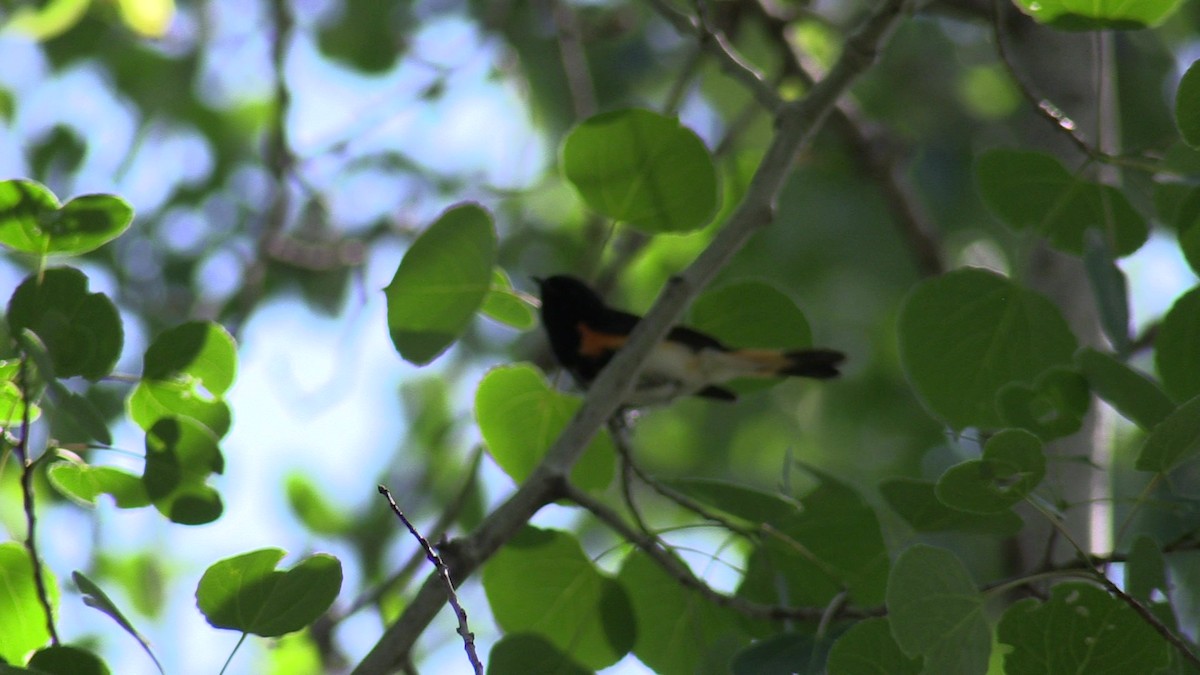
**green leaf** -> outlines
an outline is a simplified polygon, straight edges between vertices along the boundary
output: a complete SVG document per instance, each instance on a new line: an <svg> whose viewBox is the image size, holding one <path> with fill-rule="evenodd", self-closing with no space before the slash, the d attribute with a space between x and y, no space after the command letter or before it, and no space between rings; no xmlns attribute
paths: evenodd
<svg viewBox="0 0 1200 675"><path fill-rule="evenodd" d="M219 561L208 568L202 577L196 590L197 606L208 622L215 627L241 631L265 637L276 637L302 629L311 624L329 608L340 590L342 582L341 564L334 556L318 554L305 558L288 570L276 570L276 566L286 554L281 549L263 549Z"/></svg>
<svg viewBox="0 0 1200 675"><path fill-rule="evenodd" d="M582 404L580 399L553 390L537 368L527 363L491 369L480 383L476 392L475 411L481 434L494 461L517 483L522 482L533 470ZM571 472L571 480L586 490L601 490L612 481L615 450L606 432L600 432Z"/></svg>
<svg viewBox="0 0 1200 675"><path fill-rule="evenodd" d="M26 402L22 390L16 381L0 381L0 424L5 426L22 424L24 419ZM41 407L32 404L29 408L29 418L31 422L41 417Z"/></svg>
<svg viewBox="0 0 1200 675"><path fill-rule="evenodd" d="M493 271L492 284L480 311L491 319L521 331L528 331L536 325L536 318L530 297L513 289L510 280L503 270L497 268Z"/></svg>
<svg viewBox="0 0 1200 675"><path fill-rule="evenodd" d="M38 651L30 659L26 667L32 672L45 673L51 675L108 675L110 671L106 664L96 655L81 648L67 645L54 645Z"/></svg>
<svg viewBox="0 0 1200 675"><path fill-rule="evenodd" d="M583 667L542 637L533 633L517 633L503 636L491 649L487 663L487 674L492 675L520 675L530 673L552 673L556 675L587 675L595 671Z"/></svg>
<svg viewBox="0 0 1200 675"><path fill-rule="evenodd" d="M824 606L846 589L852 602L864 606L878 605L883 599L887 580L889 558L875 511L853 489L829 476L817 474L821 482L817 488L799 500L801 508L774 526L775 533L765 536L762 542L752 550L738 595L773 605L781 601L798 606Z"/></svg>
<svg viewBox="0 0 1200 675"><path fill-rule="evenodd" d="M733 675L792 675L796 673L821 672L821 668L827 657L828 649L827 638L818 639L813 634L785 631L760 640L742 650L734 656L729 671Z"/></svg>
<svg viewBox="0 0 1200 675"><path fill-rule="evenodd" d="M1170 399L1152 379L1122 362L1110 354L1085 347L1076 356L1076 362L1083 372L1092 390L1124 416L1148 432L1174 411L1175 406Z"/></svg>
<svg viewBox="0 0 1200 675"><path fill-rule="evenodd" d="M135 475L113 467L94 467L86 464L67 461L53 463L48 470L48 478L51 484L63 494L81 505L94 506L97 497L103 494L111 495L119 508L137 508L148 506L151 502L142 481Z"/></svg>
<svg viewBox="0 0 1200 675"><path fill-rule="evenodd" d="M328 502L320 488L304 475L293 471L287 476L285 489L289 508L310 532L330 536L347 532L350 524L344 515Z"/></svg>
<svg viewBox="0 0 1200 675"><path fill-rule="evenodd" d="M632 651L641 662L658 673L686 673L727 672L729 663L735 654L750 643L750 637L741 626L741 617L731 610L714 605L666 574L661 567L640 551L633 551L625 560L617 577L632 602L636 629L636 641Z"/></svg>
<svg viewBox="0 0 1200 675"><path fill-rule="evenodd" d="M1132 340L1130 336L1130 313L1127 281L1124 273L1116 263L1109 246L1095 230L1089 230L1085 238L1084 265L1096 303L1102 330L1119 354L1127 354L1132 348Z"/></svg>
<svg viewBox="0 0 1200 675"><path fill-rule="evenodd" d="M906 656L901 650L893 636L888 619L883 617L867 619L857 622L835 642L829 656L828 667L829 675L917 675L922 672L922 663L920 658Z"/></svg>
<svg viewBox="0 0 1200 675"><path fill-rule="evenodd" d="M1200 147L1200 72L1199 61L1195 61L1189 67L1181 79L1177 91L1175 106L1176 123L1185 142L1194 148Z"/></svg>
<svg viewBox="0 0 1200 675"><path fill-rule="evenodd" d="M617 663L632 647L635 633L629 599L621 586L595 567L571 534L526 526L485 564L482 577L489 604L498 625L507 633L523 632L537 634L587 668L598 669Z"/></svg>
<svg viewBox="0 0 1200 675"><path fill-rule="evenodd" d="M935 485L931 482L905 478L884 481L880 486L881 495L895 511L918 532L956 531L999 536L1012 536L1023 528L1023 520L1011 510L985 514L969 513L946 506L935 494Z"/></svg>
<svg viewBox="0 0 1200 675"><path fill-rule="evenodd" d="M27 180L0 181L0 243L19 251L40 255L56 253L79 254L91 251L116 238L128 228L133 219L133 210L127 202L113 195L97 194L80 196L61 206L53 193L41 184Z"/></svg>
<svg viewBox="0 0 1200 675"><path fill-rule="evenodd" d="M1162 591L1164 598L1171 589L1165 571L1165 560L1158 544L1152 537L1143 534L1136 539L1129 552L1126 564L1126 589L1129 594L1144 603L1149 603L1155 589Z"/></svg>
<svg viewBox="0 0 1200 675"><path fill-rule="evenodd" d="M777 526L803 509L799 503L776 494L718 479L694 478L684 478L666 481L667 486L699 502L754 525L765 523Z"/></svg>
<svg viewBox="0 0 1200 675"><path fill-rule="evenodd" d="M223 508L219 494L205 483L212 473L223 473L224 463L216 438L207 428L188 418L163 417L148 430L146 436L146 463L142 482L149 497L159 511L176 523L194 525L211 522L219 516Z"/></svg>
<svg viewBox="0 0 1200 675"><path fill-rule="evenodd" d="M227 434L230 424L229 410L223 398L235 379L237 360L236 345L231 335L221 325L210 322L188 322L163 332L152 343L145 352L143 363L143 378L131 394L127 404L131 418L141 427L148 430L161 418L171 416L194 420L208 429L219 438Z"/></svg>
<svg viewBox="0 0 1200 675"><path fill-rule="evenodd" d="M1141 449L1135 465L1138 470L1165 473L1170 471L1200 454L1200 395L1181 405L1152 430Z"/></svg>
<svg viewBox="0 0 1200 675"><path fill-rule="evenodd" d="M112 445L112 438L105 419L88 398L67 389L58 379L48 382L50 389L55 393L55 402L60 410L70 416L71 420L91 439L96 441L103 445Z"/></svg>
<svg viewBox="0 0 1200 675"><path fill-rule="evenodd" d="M489 213L477 204L460 204L447 210L413 243L405 254L391 282L385 289L388 308L388 328L394 346L404 359L417 365L428 364L448 348L466 328L489 292L496 253L496 235Z"/></svg>
<svg viewBox="0 0 1200 675"><path fill-rule="evenodd" d="M1085 378L1076 371L1055 367L1040 375L1032 386L1020 383L1011 383L1000 390L997 400L997 407L1006 426L1024 429L1047 441L1067 436L1079 430L1090 403L1090 392Z"/></svg>
<svg viewBox="0 0 1200 675"><path fill-rule="evenodd" d="M903 551L893 565L888 583L886 604L893 636L903 652L910 657L924 656L924 672L964 675L981 674L987 672L991 643L991 630L984 615L984 599L978 592L966 569L954 554L946 550L917 543Z"/></svg>
<svg viewBox="0 0 1200 675"><path fill-rule="evenodd" d="M587 119L570 132L562 145L563 172L590 208L607 217L624 222L649 233L686 232L705 226L715 212L718 196L715 165L700 137L673 118L643 109L629 109L600 114Z"/></svg>
<svg viewBox="0 0 1200 675"><path fill-rule="evenodd" d="M0 658L9 663L24 663L28 653L47 644L50 639L45 612L38 598L29 554L23 546L15 542L0 543ZM43 566L42 572L51 606L58 607L58 587L49 569Z"/></svg>
<svg viewBox="0 0 1200 675"><path fill-rule="evenodd" d="M1011 673L1087 673L1091 675L1150 675L1168 663L1169 645L1128 605L1089 584L1072 582L1053 586L1050 600L1042 604L1033 599L1020 600L1006 610L998 626L998 641L1013 647L1004 658L1005 671Z"/></svg>
<svg viewBox="0 0 1200 675"><path fill-rule="evenodd" d="M133 637L158 668L160 673L164 672L160 663L145 640L106 593L96 584L79 571L75 571L71 574L73 579L83 596L83 600L86 605L96 609L110 617L123 629Z"/></svg>
<svg viewBox="0 0 1200 675"><path fill-rule="evenodd" d="M998 149L986 153L979 159L976 169L980 190L986 204L997 217L1016 230L1032 229L1046 237L1055 248L1077 255L1084 254L1087 230L1098 229L1107 245L1120 257L1136 251L1149 237L1145 220L1132 206L1120 191L1112 187L1087 181L1069 172L1057 159L1044 153Z"/></svg>
<svg viewBox="0 0 1200 675"><path fill-rule="evenodd" d="M1200 349L1196 349L1200 342L1200 287L1196 287L1177 299L1164 318L1155 341L1155 364L1165 389L1174 400L1181 402L1200 394Z"/></svg>
<svg viewBox="0 0 1200 675"><path fill-rule="evenodd" d="M1003 427L1003 420L996 406L997 394L1011 382L1031 382L1051 367L1070 365L1077 342L1058 309L1045 297L991 272L970 268L957 270L916 285L908 295L899 313L900 354L905 373L926 406L936 415L958 430L971 426L990 428Z"/></svg>
<svg viewBox="0 0 1200 675"><path fill-rule="evenodd" d="M72 268L54 268L45 271L39 281L37 273L26 277L9 300L7 321L14 335L27 328L41 339L51 357L56 375L63 378L80 375L90 380L96 380L110 373L120 355L124 335L117 307L102 293L87 293L88 280L82 272Z"/></svg>
<svg viewBox="0 0 1200 675"><path fill-rule="evenodd" d="M812 343L811 329L805 316L790 297L770 284L752 281L732 284L705 293L696 300L691 309L691 326L710 334L732 346L744 348L809 348Z"/></svg>
<svg viewBox="0 0 1200 675"><path fill-rule="evenodd" d="M949 468L939 479L935 489L938 499L950 507L971 513L987 514L1005 512L1035 489L1045 476L1046 462L1042 443L1035 435L1020 429L1005 429L986 441L982 459L967 461Z"/></svg>
<svg viewBox="0 0 1200 675"><path fill-rule="evenodd" d="M1136 30L1151 27L1159 24L1176 11L1182 0L1137 0L1133 2L1126 0L1015 0L1017 7L1040 23L1047 24L1057 29L1085 31L1114 29L1119 30Z"/></svg>

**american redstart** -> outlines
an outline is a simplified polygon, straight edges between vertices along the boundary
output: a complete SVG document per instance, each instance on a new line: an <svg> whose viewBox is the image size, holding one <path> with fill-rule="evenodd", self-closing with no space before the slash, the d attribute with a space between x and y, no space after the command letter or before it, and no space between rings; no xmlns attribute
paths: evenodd
<svg viewBox="0 0 1200 675"><path fill-rule="evenodd" d="M763 349L732 349L711 336L684 326L671 328L664 340L654 348L626 405L636 407L665 403L685 394L721 400L736 400L735 392L719 385L736 378L797 376L826 379L838 376L837 366L846 358L843 353L828 349L777 350ZM598 294L580 280L566 275L556 275L545 279L533 278L540 288L542 321L556 360L586 389L626 340L641 317L607 306Z"/></svg>

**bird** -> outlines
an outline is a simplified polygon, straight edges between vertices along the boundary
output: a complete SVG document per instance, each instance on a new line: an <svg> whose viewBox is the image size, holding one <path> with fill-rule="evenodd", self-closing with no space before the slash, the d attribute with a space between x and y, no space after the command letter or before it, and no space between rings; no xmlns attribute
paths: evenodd
<svg viewBox="0 0 1200 675"><path fill-rule="evenodd" d="M839 375L838 367L845 359L843 352L823 348L786 350L730 348L710 335L685 326L674 326L651 352L632 394L622 405L630 409L667 404L679 397L691 395L715 400L734 401L738 396L722 384L739 377L767 378L795 376L829 380ZM608 306L600 296L583 281L569 275L556 275L545 278L533 277L540 290L542 323L555 359L585 390L626 341L639 320L639 316Z"/></svg>

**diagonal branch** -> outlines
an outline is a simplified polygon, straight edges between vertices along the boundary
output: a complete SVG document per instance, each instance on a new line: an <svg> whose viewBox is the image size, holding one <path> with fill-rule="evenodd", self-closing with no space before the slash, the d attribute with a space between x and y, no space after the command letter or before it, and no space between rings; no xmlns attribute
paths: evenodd
<svg viewBox="0 0 1200 675"><path fill-rule="evenodd" d="M508 541L542 506L563 495L568 473L590 442L632 389L635 379L651 349L677 321L687 305L752 236L772 222L776 200L787 180L797 154L813 140L820 126L852 81L873 64L881 44L900 18L906 0L885 0L848 40L839 61L803 99L780 106L776 121L777 130L741 203L711 243L681 275L672 279L644 319L640 321L627 343L595 380L583 405L528 479L470 535L446 548L444 553L453 583L457 585ZM398 621L389 628L353 672L358 674L388 672L405 660L417 638L444 605L445 591L437 574L429 576Z"/></svg>

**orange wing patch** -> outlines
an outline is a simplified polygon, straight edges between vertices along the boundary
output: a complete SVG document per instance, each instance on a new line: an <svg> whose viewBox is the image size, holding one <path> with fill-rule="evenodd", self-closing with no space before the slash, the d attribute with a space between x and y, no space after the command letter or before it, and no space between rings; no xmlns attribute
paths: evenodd
<svg viewBox="0 0 1200 675"><path fill-rule="evenodd" d="M613 334L596 331L587 326L584 322L579 322L577 326L580 336L579 354L586 357L602 357L607 353L618 349L626 343L627 335Z"/></svg>

